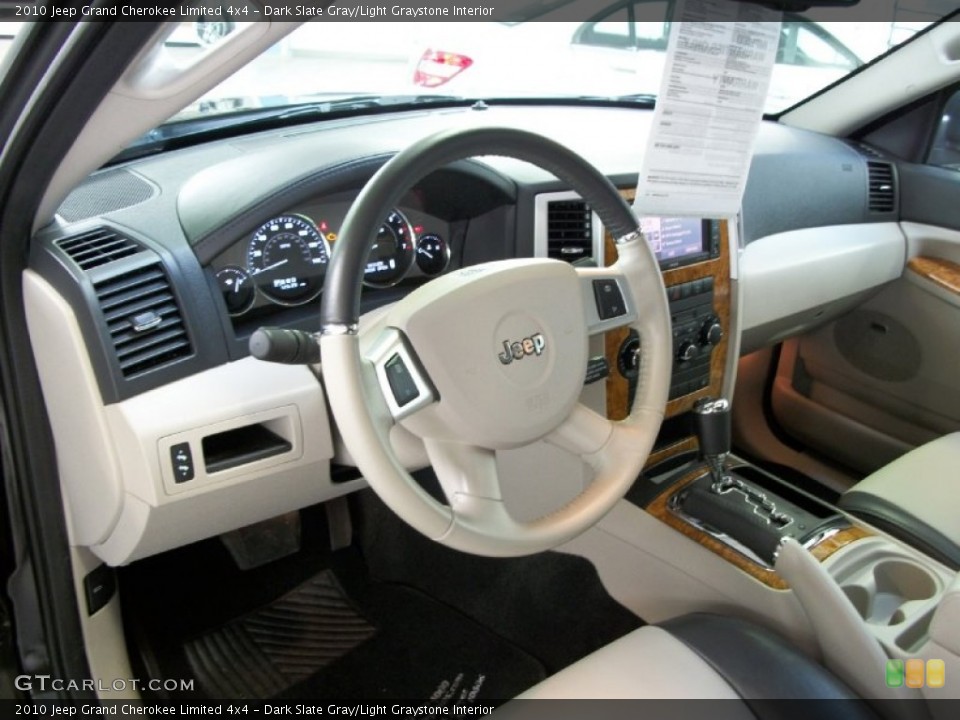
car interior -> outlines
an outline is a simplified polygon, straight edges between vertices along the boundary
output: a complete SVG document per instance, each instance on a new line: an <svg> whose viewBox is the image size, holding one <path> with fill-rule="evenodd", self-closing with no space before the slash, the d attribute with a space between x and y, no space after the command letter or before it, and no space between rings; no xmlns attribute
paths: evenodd
<svg viewBox="0 0 960 720"><path fill-rule="evenodd" d="M836 717L955 717L943 699L960 699L960 187L956 107L960 82L960 25L947 18L760 125L739 215L639 219L631 206L655 109L618 102L491 99L276 118L247 128L195 134L151 152L117 154L292 32L298 22L239 22L184 67L171 67L163 50L173 22L39 23L18 38L0 76L7 110L0 112L0 246L7 594L15 666L28 676L107 679L103 686L17 687L16 698L159 702L391 700L443 704L470 702L523 711L513 698L731 699L731 716L763 717L756 699L844 699Z"/></svg>

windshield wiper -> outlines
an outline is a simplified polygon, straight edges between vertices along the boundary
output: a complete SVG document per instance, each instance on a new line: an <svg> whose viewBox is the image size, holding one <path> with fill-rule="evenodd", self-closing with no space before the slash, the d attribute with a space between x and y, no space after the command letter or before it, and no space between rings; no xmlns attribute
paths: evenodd
<svg viewBox="0 0 960 720"><path fill-rule="evenodd" d="M272 117L283 120L299 117L382 108L391 108L395 109L399 106L405 106L461 104L467 100L463 97L442 95L397 95L385 96L370 94L363 94L330 100L314 102L293 106L289 106L280 110Z"/></svg>
<svg viewBox="0 0 960 720"><path fill-rule="evenodd" d="M602 95L584 95L578 96L578 99L586 102L594 102L620 104L639 105L645 107L654 107L656 103L657 97L655 94L647 93L633 93L635 94L613 95L604 96Z"/></svg>
<svg viewBox="0 0 960 720"><path fill-rule="evenodd" d="M459 106L474 102L463 97L443 95L392 95L358 94L297 104L247 110L233 113L204 115L192 118L165 123L141 137L109 161L109 165L201 142L227 137L244 132L271 129L304 122L315 118L372 113L387 109L393 110L426 106Z"/></svg>

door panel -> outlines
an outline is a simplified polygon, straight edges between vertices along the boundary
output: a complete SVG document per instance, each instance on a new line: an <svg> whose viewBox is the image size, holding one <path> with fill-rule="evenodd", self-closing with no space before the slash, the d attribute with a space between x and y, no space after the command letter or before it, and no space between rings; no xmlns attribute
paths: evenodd
<svg viewBox="0 0 960 720"><path fill-rule="evenodd" d="M902 226L908 241L909 262L902 277L884 288L856 310L784 346L772 397L775 416L785 430L818 450L863 473L871 472L913 447L946 433L960 430L960 231L906 222Z"/></svg>

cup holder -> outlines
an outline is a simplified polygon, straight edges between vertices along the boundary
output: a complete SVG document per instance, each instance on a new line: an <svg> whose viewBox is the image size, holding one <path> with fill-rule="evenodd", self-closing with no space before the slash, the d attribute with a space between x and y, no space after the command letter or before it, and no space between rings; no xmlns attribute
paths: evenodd
<svg viewBox="0 0 960 720"><path fill-rule="evenodd" d="M842 586L843 591L859 613L867 622L878 625L896 625L906 621L910 615L911 603L922 603L937 594L938 587L935 579L929 571L910 561L898 559L885 559L873 565L872 572L860 577L857 583Z"/></svg>
<svg viewBox="0 0 960 720"><path fill-rule="evenodd" d="M858 613L862 618L866 619L869 613L870 603L870 594L866 587L858 585L848 585L841 588L844 593L852 603Z"/></svg>

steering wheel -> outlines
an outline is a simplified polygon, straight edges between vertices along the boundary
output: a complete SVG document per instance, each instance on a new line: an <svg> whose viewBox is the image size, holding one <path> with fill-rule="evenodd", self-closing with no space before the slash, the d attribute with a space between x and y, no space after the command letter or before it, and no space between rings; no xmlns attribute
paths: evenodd
<svg viewBox="0 0 960 720"><path fill-rule="evenodd" d="M344 444L367 481L388 507L419 532L450 547L479 555L512 556L535 553L564 543L600 520L629 489L647 459L661 423L668 396L672 345L668 305L656 258L641 233L635 216L610 181L570 149L533 133L503 128L470 128L442 132L415 143L392 158L369 181L347 215L328 268L321 313L321 358L325 389ZM450 162L485 155L507 156L540 166L571 186L591 205L618 243L619 259L611 268L583 268L548 259L515 259L466 267L425 284L394 305L373 329L359 329L360 294L365 263L384 217L413 183ZM515 521L504 507L494 452L523 446L541 439L580 456L594 470L594 480L569 504L535 521ZM589 336L619 327L633 327L640 335L639 373L634 403L627 419L614 423L578 402L585 381ZM449 504L435 501L408 473L391 444L390 432L397 423L421 439ZM549 483L549 477L530 477L529 482Z"/></svg>

